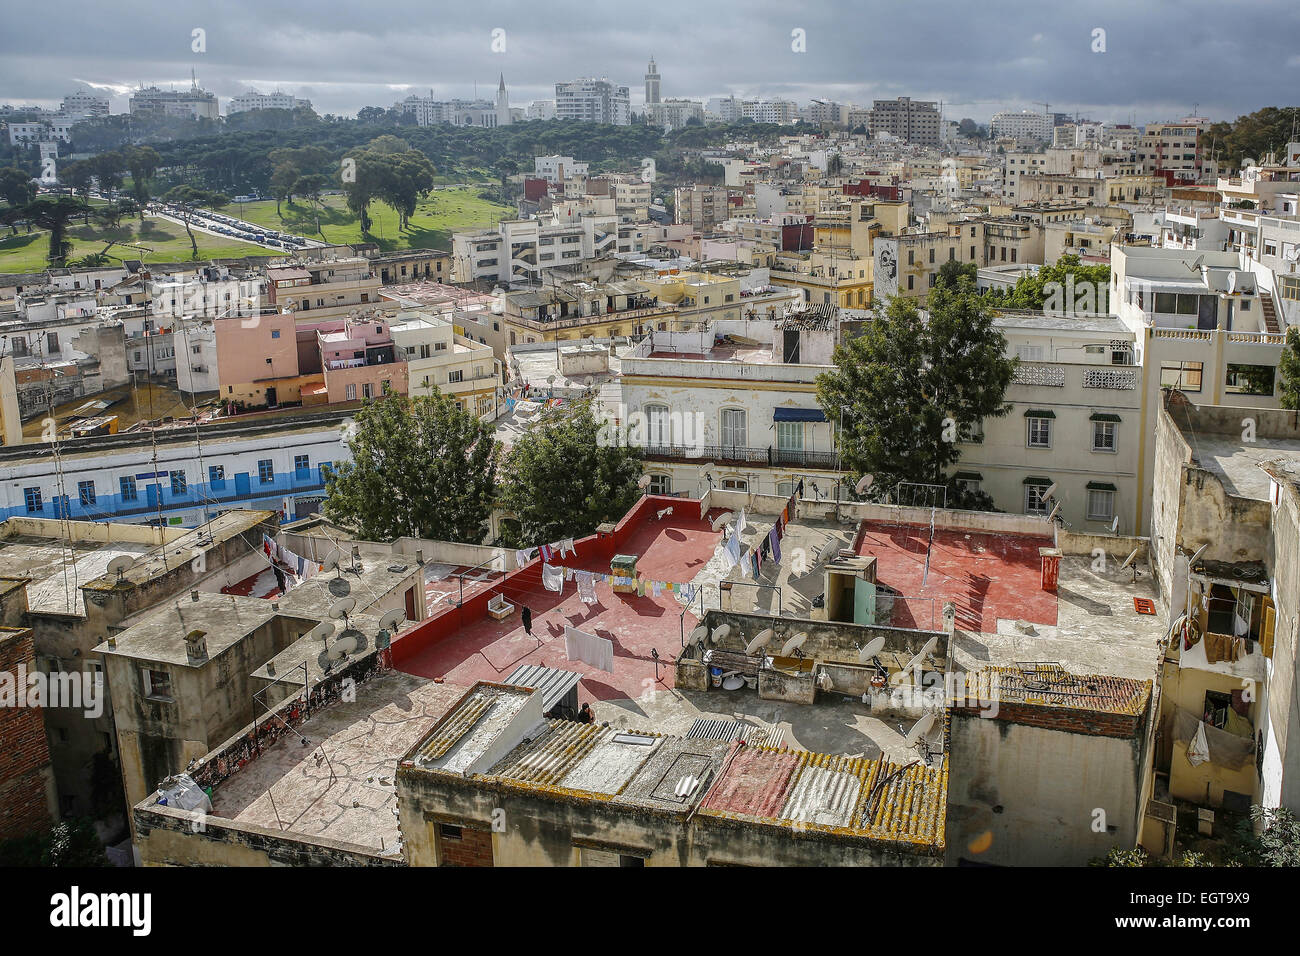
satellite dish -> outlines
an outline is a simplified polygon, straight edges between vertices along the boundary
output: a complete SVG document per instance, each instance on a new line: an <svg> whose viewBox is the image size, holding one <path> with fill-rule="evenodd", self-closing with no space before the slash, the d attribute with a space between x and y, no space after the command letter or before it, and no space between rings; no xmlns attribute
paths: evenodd
<svg viewBox="0 0 1300 956"><path fill-rule="evenodd" d="M758 650L766 646L775 635L774 628L765 628L758 633L746 646L744 654L752 656Z"/></svg>
<svg viewBox="0 0 1300 956"><path fill-rule="evenodd" d="M334 634L335 630L335 625L331 622L320 622L308 632L305 637L311 640L325 640Z"/></svg>
<svg viewBox="0 0 1300 956"><path fill-rule="evenodd" d="M651 482L651 475L642 475L637 484L639 488L644 489L648 487Z"/></svg>
<svg viewBox="0 0 1300 956"><path fill-rule="evenodd" d="M1120 516L1116 515L1113 520L1110 529L1112 534L1117 534L1119 525L1119 517Z"/></svg>
<svg viewBox="0 0 1300 956"><path fill-rule="evenodd" d="M894 676L895 682L901 683L904 676L922 666L925 658L934 648L937 644L938 640L938 636L932 636L922 648L919 653L912 658L905 667Z"/></svg>
<svg viewBox="0 0 1300 956"><path fill-rule="evenodd" d="M1208 542L1199 547L1189 560L1189 569L1193 567L1198 559L1208 546Z"/></svg>
<svg viewBox="0 0 1300 956"><path fill-rule="evenodd" d="M331 549L326 555L321 564L322 570L327 571L336 569L342 556L340 552L336 549Z"/></svg>
<svg viewBox="0 0 1300 956"><path fill-rule="evenodd" d="M1135 561L1141 548L1135 548L1128 556L1121 565L1121 570L1129 568Z"/></svg>
<svg viewBox="0 0 1300 956"><path fill-rule="evenodd" d="M354 608L356 604L356 599L349 597L343 597L333 603L329 609L329 616L334 619L345 618Z"/></svg>
<svg viewBox="0 0 1300 956"><path fill-rule="evenodd" d="M344 632L337 641L328 646L327 657L332 660L340 660L357 650L358 643L354 632Z"/></svg>
<svg viewBox="0 0 1300 956"><path fill-rule="evenodd" d="M396 628L402 622L406 619L405 611L400 608L393 608L381 616L379 623L379 627L387 630Z"/></svg>
<svg viewBox="0 0 1300 956"><path fill-rule="evenodd" d="M1051 521L1055 519L1059 513L1061 505L1058 501L1053 507L1051 511L1048 516L1048 520Z"/></svg>
<svg viewBox="0 0 1300 956"><path fill-rule="evenodd" d="M783 645L779 656L787 657L807 640L808 636L807 632L800 631L793 636Z"/></svg>
<svg viewBox="0 0 1300 956"><path fill-rule="evenodd" d="M708 630L706 626L702 625L694 629L690 637L691 642L695 644L703 644L708 637Z"/></svg>
<svg viewBox="0 0 1300 956"><path fill-rule="evenodd" d="M907 734L904 742L906 746L910 747L915 745L925 734L929 732L935 722L935 717L934 713L927 713L914 724Z"/></svg>
<svg viewBox="0 0 1300 956"><path fill-rule="evenodd" d="M340 576L330 580L328 586L328 590L337 598L346 598L350 593L352 584Z"/></svg>
<svg viewBox="0 0 1300 956"><path fill-rule="evenodd" d="M727 624L723 624L718 628L714 630L710 636L711 642L715 644L729 635L731 631L731 626Z"/></svg>
<svg viewBox="0 0 1300 956"><path fill-rule="evenodd" d="M877 637L869 642L863 647L859 651L858 657L859 663L865 663L875 657L883 648L886 642L885 637Z"/></svg>
<svg viewBox="0 0 1300 956"><path fill-rule="evenodd" d="M869 473L862 476L855 486L855 492L860 495L864 494L874 484L874 474Z"/></svg>
<svg viewBox="0 0 1300 956"><path fill-rule="evenodd" d="M1041 497L1045 501L1053 496L1058 487L1058 482L1053 482L1045 489Z"/></svg>
<svg viewBox="0 0 1300 956"><path fill-rule="evenodd" d="M723 526L730 522L735 518L734 513L730 512L725 512L714 519L711 525L712 530L716 532Z"/></svg>
<svg viewBox="0 0 1300 956"><path fill-rule="evenodd" d="M113 558L107 565L107 572L111 574L116 574L119 580L121 580L125 572L130 569L135 562L135 557L128 554L124 554Z"/></svg>

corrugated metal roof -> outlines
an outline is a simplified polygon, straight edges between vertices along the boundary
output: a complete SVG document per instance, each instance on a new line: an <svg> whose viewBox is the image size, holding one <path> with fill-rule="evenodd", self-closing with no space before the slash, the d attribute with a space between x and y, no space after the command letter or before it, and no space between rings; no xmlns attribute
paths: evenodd
<svg viewBox="0 0 1300 956"><path fill-rule="evenodd" d="M575 687L583 677L580 673L537 665L521 665L505 679L502 683L539 690L543 697L543 713L547 713Z"/></svg>
<svg viewBox="0 0 1300 956"><path fill-rule="evenodd" d="M554 785L568 774L570 770L591 752L601 738L611 736L614 731L594 724L587 724L563 720L551 720L549 724L549 732L535 741L524 743L517 747L488 773L494 776L500 776L524 782Z"/></svg>

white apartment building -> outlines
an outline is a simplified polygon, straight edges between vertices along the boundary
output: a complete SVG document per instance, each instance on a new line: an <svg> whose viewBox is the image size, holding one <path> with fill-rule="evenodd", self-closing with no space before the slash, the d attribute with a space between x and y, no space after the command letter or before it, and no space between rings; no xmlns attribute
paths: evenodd
<svg viewBox="0 0 1300 956"><path fill-rule="evenodd" d="M99 116L109 115L110 103L109 97L86 91L77 91L64 97L62 103L60 112L70 116L84 117Z"/></svg>
<svg viewBox="0 0 1300 956"><path fill-rule="evenodd" d="M547 121L556 119L556 105L554 100L537 100L530 103L524 114L524 119L529 121L536 120Z"/></svg>
<svg viewBox="0 0 1300 956"><path fill-rule="evenodd" d="M1189 119L1179 123L1147 124L1138 146L1138 160L1146 174L1171 173L1176 179L1192 182L1202 181L1203 166L1199 146L1199 120Z"/></svg>
<svg viewBox="0 0 1300 956"><path fill-rule="evenodd" d="M550 155L535 157L534 175L553 183L561 183L569 179L584 178L588 175L588 163L577 161L572 156Z"/></svg>
<svg viewBox="0 0 1300 956"><path fill-rule="evenodd" d="M399 322L389 325L393 340L399 350L398 358L407 361L408 395L432 395L435 390L454 398L458 406L482 418L494 418L498 408L498 386L501 382L500 362L495 359L492 347L455 333L454 327L446 319L428 312L403 311Z"/></svg>
<svg viewBox="0 0 1300 956"><path fill-rule="evenodd" d="M718 320L702 331L654 332L623 357L619 382L601 391L602 414L629 428L628 441L643 446L650 493L696 497L711 488L788 495L802 479L807 497L833 497L837 473L832 428L816 401L816 377L829 369L836 335L836 320L823 315L808 313L775 320ZM763 344L750 348L717 345L718 335L735 334Z"/></svg>
<svg viewBox="0 0 1300 956"><path fill-rule="evenodd" d="M143 88L135 91L129 99L129 111L132 115L182 117L217 120L220 116L218 101L215 95L199 88L195 83L190 89L180 91L160 89L156 87Z"/></svg>
<svg viewBox="0 0 1300 956"><path fill-rule="evenodd" d="M704 105L700 102L687 99L671 98L647 104L646 109L651 124L671 130L686 126L689 120L694 119L704 122Z"/></svg>
<svg viewBox="0 0 1300 956"><path fill-rule="evenodd" d="M1019 191L1020 177L1027 174L1034 174L1048 171L1048 155L1044 152L1009 152L1003 157L1003 170L1002 197L1014 201L1019 201L1021 197Z"/></svg>
<svg viewBox="0 0 1300 956"><path fill-rule="evenodd" d="M509 125L513 122L514 115L509 106L508 96L503 75L500 80L495 101L483 99L469 100L458 99L440 100L435 98L431 90L427 97L412 95L394 104L394 109L413 117L419 126L446 124L487 128Z"/></svg>
<svg viewBox="0 0 1300 956"><path fill-rule="evenodd" d="M1051 114L1034 112L1027 111L1000 111L992 116L989 127L990 137L994 140L1001 138L1009 138L1017 140L1035 140L1045 143L1051 143L1053 136L1054 122Z"/></svg>
<svg viewBox="0 0 1300 956"><path fill-rule="evenodd" d="M581 78L575 81L556 83L556 119L617 125L630 125L630 94L628 86L614 86L607 79Z"/></svg>
<svg viewBox="0 0 1300 956"><path fill-rule="evenodd" d="M228 114L254 110L280 109L284 110L311 109L312 105L309 99L295 97L278 90L265 94L252 89L245 93L231 98L228 108Z"/></svg>
<svg viewBox="0 0 1300 956"><path fill-rule="evenodd" d="M500 283L508 287L528 286L539 283L545 270L613 254L617 251L620 226L616 215L579 214L574 223L548 224L536 219L502 220L496 229L452 234L452 275L454 281Z"/></svg>
<svg viewBox="0 0 1300 956"><path fill-rule="evenodd" d="M799 110L796 103L778 98L773 100L755 100L741 102L741 117L751 119L757 123L784 125L796 123L800 119Z"/></svg>
<svg viewBox="0 0 1300 956"><path fill-rule="evenodd" d="M71 141L71 129L77 119L56 119L8 124L10 145L56 142L67 143Z"/></svg>

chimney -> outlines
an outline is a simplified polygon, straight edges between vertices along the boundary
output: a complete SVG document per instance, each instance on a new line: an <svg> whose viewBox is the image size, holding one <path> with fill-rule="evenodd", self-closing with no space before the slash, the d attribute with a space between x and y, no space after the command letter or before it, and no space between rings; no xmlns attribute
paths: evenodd
<svg viewBox="0 0 1300 956"><path fill-rule="evenodd" d="M200 664L208 659L205 636L205 632L200 630L192 630L185 636L185 642L188 664Z"/></svg>

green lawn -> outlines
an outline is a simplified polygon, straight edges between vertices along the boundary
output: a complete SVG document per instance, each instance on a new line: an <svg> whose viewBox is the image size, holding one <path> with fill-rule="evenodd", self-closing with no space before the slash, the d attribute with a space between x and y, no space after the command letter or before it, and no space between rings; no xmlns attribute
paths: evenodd
<svg viewBox="0 0 1300 956"><path fill-rule="evenodd" d="M272 200L232 205L223 210L226 214L281 231L316 239L322 238L315 225L318 215L325 242L342 244L376 241L383 251L416 248L450 251L452 233L489 227L516 214L514 208L479 198L474 189L437 190L420 201L406 229L400 231L397 213L383 202L371 203L372 233L366 237L361 234L358 218L347 209L342 196L326 196L319 207L305 200L295 198L294 204L280 203L280 217L276 213L276 202Z"/></svg>
<svg viewBox="0 0 1300 956"><path fill-rule="evenodd" d="M178 262L191 260L191 246L183 226L156 217L147 217L142 225L138 218L123 219L117 229L98 225L72 227L68 232L73 246L68 262L102 251L111 239L133 245L114 245L106 251L111 260L140 259L149 262ZM18 235L11 235L6 225L0 228L0 273L40 272L47 268L48 232L41 229L28 234L20 227ZM252 244L195 232L200 259L271 255L274 251Z"/></svg>

